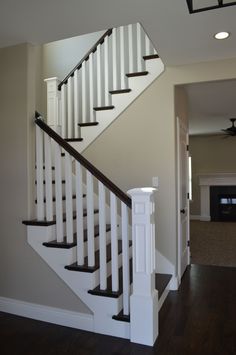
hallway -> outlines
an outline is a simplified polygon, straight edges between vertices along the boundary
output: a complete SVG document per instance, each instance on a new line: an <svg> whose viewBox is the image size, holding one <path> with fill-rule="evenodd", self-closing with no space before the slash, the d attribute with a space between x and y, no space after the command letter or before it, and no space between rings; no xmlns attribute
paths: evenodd
<svg viewBox="0 0 236 355"><path fill-rule="evenodd" d="M160 313L160 332L158 340L153 348L132 344L126 340L104 336L32 320L0 313L0 327L1 355L62 355L66 354L75 355L130 355L151 355L155 354L164 355L236 355L236 268L191 265L186 271L183 277L182 284L178 292L171 292L168 297Z"/></svg>

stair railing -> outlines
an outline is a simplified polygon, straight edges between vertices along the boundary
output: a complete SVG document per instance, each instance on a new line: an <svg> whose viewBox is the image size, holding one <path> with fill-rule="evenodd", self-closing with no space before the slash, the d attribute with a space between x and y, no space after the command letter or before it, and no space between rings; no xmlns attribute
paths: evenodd
<svg viewBox="0 0 236 355"><path fill-rule="evenodd" d="M140 24L138 23L107 30L91 49L68 75L61 82L56 78L46 79L48 95L48 124L51 126L57 125L61 126L61 131L62 137L74 140L81 138L80 131L80 125L89 124L91 125L96 124L96 110L111 108L111 93L128 89L128 79L127 75L137 72L143 72L145 67L144 60L145 56L155 55L156 51L147 35ZM52 93L54 90L54 98Z"/></svg>
<svg viewBox="0 0 236 355"><path fill-rule="evenodd" d="M58 243L65 243L76 246L76 264L81 272L85 266L92 271L99 269L99 277L100 289L105 291L108 287L107 280L110 273L112 294L117 295L122 289L123 316L130 316L130 323L131 341L138 342L142 339L142 344L153 345L158 334L158 295L155 289L155 229L154 216L155 212L153 188L139 188L128 191L132 199L103 174L43 121L40 115L36 113L36 165L37 221L56 223L56 239ZM95 183L98 191L99 261L95 257L96 246L94 228L95 204ZM107 237L106 228L108 219L110 224L111 260L111 269L109 273L107 259ZM65 215L63 211L63 193L62 189L63 171L65 172ZM73 208L73 175L75 175L76 195L76 202ZM84 192L86 196L86 209L87 223L84 222ZM122 280L120 285L119 276L119 269L122 265ZM122 255L120 259L119 245L120 241L122 245ZM52 188L53 174L55 181L55 192ZM121 222L121 236L118 227ZM133 232L130 236L130 224ZM132 257L132 268L130 268L130 261ZM63 165L62 159L66 159ZM132 218L129 214L132 210ZM132 240L132 250L130 245Z"/></svg>
<svg viewBox="0 0 236 355"><path fill-rule="evenodd" d="M123 307L125 314L129 315L130 279L129 263L131 250L130 251L129 218L129 210L131 207L131 198L121 190L53 130L38 116L35 121L36 125L36 169L37 191L37 219L51 221L55 218L56 222L56 238L59 243L64 241L69 244L75 243L75 234L77 239L77 264L82 267L86 264L92 270L96 267L95 250L94 220L96 212L94 194L96 185L98 192L98 213L99 235L99 256L100 290L107 290L108 267L107 269L107 235L106 231L107 221L109 220L111 232L111 262L112 290L115 294L122 286L123 290ZM122 267L123 279L123 286L119 285L119 253L118 246L119 238L118 229L119 219L118 210L121 210ZM65 183L65 213L63 213L63 196L62 192L63 168L62 158L64 159ZM76 199L75 206L73 209L73 201L72 180L73 172L75 174L76 190ZM55 209L53 205L52 177L53 172L55 177ZM86 212L84 208L84 191L86 195ZM87 218L87 225L84 224L84 218L85 214ZM63 148L65 157L61 157ZM73 159L76 163L73 169ZM85 228L87 230L85 238ZM106 206L110 206L109 210Z"/></svg>

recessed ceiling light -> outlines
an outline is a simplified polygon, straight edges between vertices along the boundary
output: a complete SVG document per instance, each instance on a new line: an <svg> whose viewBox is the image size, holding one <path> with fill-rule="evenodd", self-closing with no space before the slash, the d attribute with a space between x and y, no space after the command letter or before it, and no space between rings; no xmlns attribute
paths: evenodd
<svg viewBox="0 0 236 355"><path fill-rule="evenodd" d="M220 40L226 39L231 35L229 34L231 33L227 32L223 31L225 32L219 32L214 35L214 38Z"/></svg>

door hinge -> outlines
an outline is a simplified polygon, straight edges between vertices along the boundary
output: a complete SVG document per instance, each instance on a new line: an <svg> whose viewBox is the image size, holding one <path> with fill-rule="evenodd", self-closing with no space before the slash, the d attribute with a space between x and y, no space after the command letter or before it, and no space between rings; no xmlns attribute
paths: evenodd
<svg viewBox="0 0 236 355"><path fill-rule="evenodd" d="M189 193L187 193L187 198L189 201Z"/></svg>
<svg viewBox="0 0 236 355"><path fill-rule="evenodd" d="M187 243L187 247L190 247L190 241L188 239Z"/></svg>
<svg viewBox="0 0 236 355"><path fill-rule="evenodd" d="M189 145L186 145L186 150L189 151Z"/></svg>

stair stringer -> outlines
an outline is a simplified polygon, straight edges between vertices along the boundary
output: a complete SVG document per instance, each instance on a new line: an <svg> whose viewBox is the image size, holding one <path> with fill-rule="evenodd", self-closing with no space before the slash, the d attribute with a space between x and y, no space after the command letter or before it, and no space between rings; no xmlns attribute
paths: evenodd
<svg viewBox="0 0 236 355"><path fill-rule="evenodd" d="M69 142L78 152L82 152L96 139L100 136L103 131L109 127L112 122L120 116L132 103L136 99L142 94L142 92L148 88L154 80L158 78L164 70L164 64L160 58L154 58L156 59L147 60L145 63L148 74L144 76L130 77L128 79L128 86L131 90L130 92L122 94L115 94L111 95L112 105L114 105L114 109L101 111L96 111L96 120L99 124L95 126L85 127L81 129L83 141L79 142Z"/></svg>
<svg viewBox="0 0 236 355"><path fill-rule="evenodd" d="M75 248L67 249L51 248L47 248L42 244L55 238L55 226L39 227L41 226L27 226L27 239L29 244L49 266L64 282L87 306L93 313L93 332L130 339L130 323L113 320L112 316L119 313L122 308L122 295L118 298L101 297L88 294L88 290L93 289L99 284L99 270L91 273L72 271L67 270L63 267L71 263L75 260Z"/></svg>

